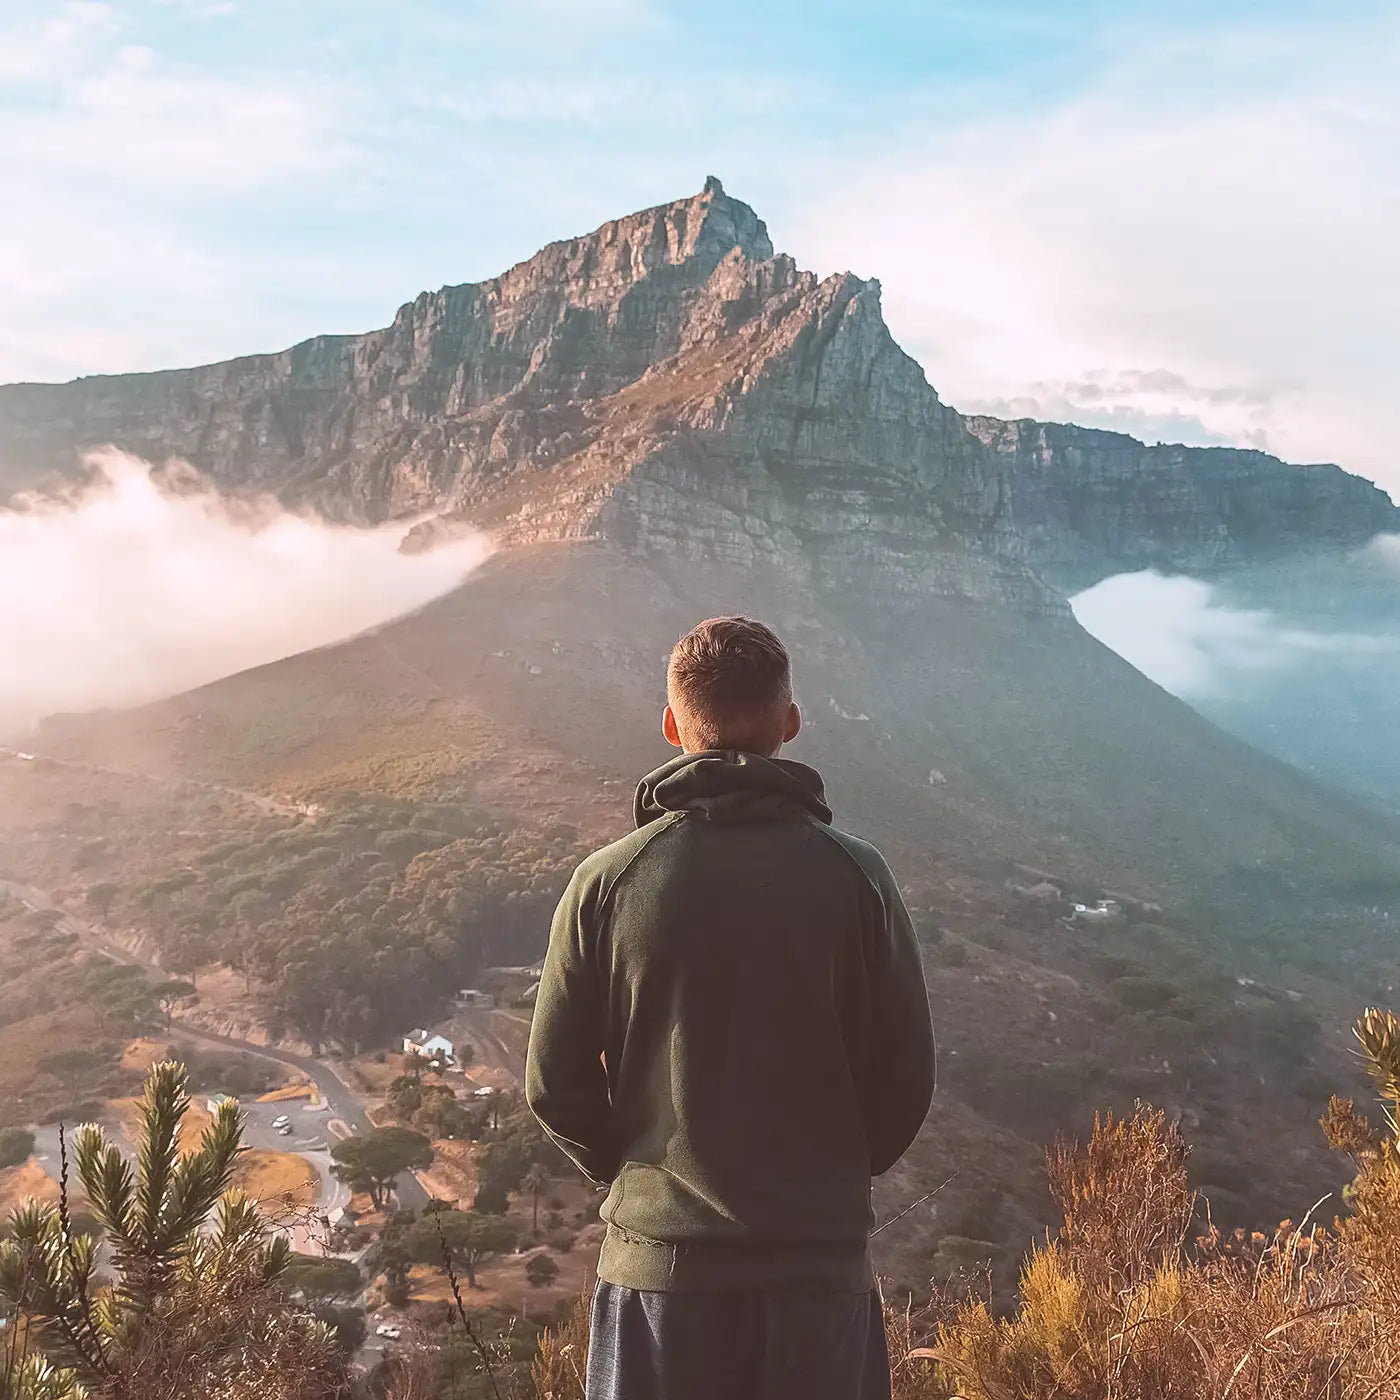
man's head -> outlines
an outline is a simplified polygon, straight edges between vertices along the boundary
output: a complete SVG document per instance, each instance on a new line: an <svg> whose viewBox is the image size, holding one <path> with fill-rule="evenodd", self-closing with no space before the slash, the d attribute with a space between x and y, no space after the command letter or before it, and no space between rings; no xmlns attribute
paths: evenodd
<svg viewBox="0 0 1400 1400"><path fill-rule="evenodd" d="M736 749L772 757L801 730L801 714L793 701L789 657L780 639L764 624L741 616L706 619L680 638L671 652L667 673L668 702L663 717L663 731L670 744L690 752L714 749Z"/></svg>

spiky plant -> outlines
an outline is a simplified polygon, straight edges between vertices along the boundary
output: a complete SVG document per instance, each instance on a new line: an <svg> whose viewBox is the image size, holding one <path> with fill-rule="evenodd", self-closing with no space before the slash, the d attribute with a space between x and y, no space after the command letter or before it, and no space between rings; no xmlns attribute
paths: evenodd
<svg viewBox="0 0 1400 1400"><path fill-rule="evenodd" d="M1368 1074L1376 1086L1389 1135L1378 1150L1386 1165L1400 1169L1400 1020L1394 1012L1372 1007L1363 1012L1352 1032L1361 1046L1360 1055Z"/></svg>
<svg viewBox="0 0 1400 1400"><path fill-rule="evenodd" d="M255 1205L229 1189L241 1142L242 1118L235 1103L222 1104L194 1152L180 1154L180 1126L189 1107L187 1072L179 1063L165 1062L150 1070L139 1107L142 1133L135 1167L92 1123L79 1128L73 1143L77 1175L110 1246L115 1279L110 1286L98 1286L96 1243L73 1230L68 1212L66 1173L58 1206L26 1202L11 1217L11 1238L0 1244L0 1297L7 1301L51 1368L67 1378L68 1390L45 1378L48 1390L17 1391L15 1400L69 1400L89 1390L108 1397L255 1394L245 1387L269 1357L296 1356L292 1370L334 1382L333 1345L329 1331L293 1311L275 1284L291 1254L285 1237L270 1238Z"/></svg>
<svg viewBox="0 0 1400 1400"><path fill-rule="evenodd" d="M14 1353L0 1360L0 1400L85 1400L86 1394L71 1371L53 1366L43 1355Z"/></svg>

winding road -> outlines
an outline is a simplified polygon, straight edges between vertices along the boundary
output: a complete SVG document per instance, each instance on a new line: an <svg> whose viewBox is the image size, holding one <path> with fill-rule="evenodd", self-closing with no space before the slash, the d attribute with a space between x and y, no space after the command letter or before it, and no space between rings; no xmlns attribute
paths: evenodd
<svg viewBox="0 0 1400 1400"><path fill-rule="evenodd" d="M365 1110L363 1100L331 1067L316 1058L211 1032L176 1021L181 1037L260 1058L299 1071L312 1080L327 1108L327 1136L342 1138L370 1133L374 1127ZM58 928L77 937L95 951L115 962L138 967L163 978L167 975L158 966L135 957L87 920L79 919L43 891L15 881L0 879L0 889L16 898L31 910L51 911L61 916ZM415 1176L406 1172L396 1180L395 1191L400 1207L421 1210L429 1201L428 1193ZM337 1203L338 1190L332 1190L330 1200L323 1194L322 1208L329 1212ZM336 1189L340 1185L328 1178Z"/></svg>

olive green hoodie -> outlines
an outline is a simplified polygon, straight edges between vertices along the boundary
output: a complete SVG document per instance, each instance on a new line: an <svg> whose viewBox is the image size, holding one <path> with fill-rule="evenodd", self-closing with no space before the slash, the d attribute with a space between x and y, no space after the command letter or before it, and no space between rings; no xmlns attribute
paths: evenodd
<svg viewBox="0 0 1400 1400"><path fill-rule="evenodd" d="M649 775L637 790L635 832L582 861L556 912L534 1015L526 1080L527 1101L551 1136L591 1179L612 1185L601 1212L609 1226L598 1274L611 1283L641 1289L712 1291L794 1286L857 1290L869 1287L870 1178L891 1168L912 1141L926 1114L934 1083L934 1046L918 945L894 878L874 847L834 829L817 772L801 764L731 750L682 755Z"/></svg>

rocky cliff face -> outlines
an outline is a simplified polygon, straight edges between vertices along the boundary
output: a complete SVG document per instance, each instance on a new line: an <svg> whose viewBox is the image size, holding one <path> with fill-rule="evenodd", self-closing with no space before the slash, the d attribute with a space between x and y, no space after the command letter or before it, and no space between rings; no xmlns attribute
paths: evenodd
<svg viewBox="0 0 1400 1400"><path fill-rule="evenodd" d="M1333 465L1291 466L1261 451L1159 445L1151 448L1126 435L1065 425L969 416L966 427L995 454L1002 467L1017 526L1028 556L1047 578L1072 592L1112 573L1148 568L1204 574L1232 565L1272 561L1292 554L1363 545L1379 532L1400 530L1400 513L1380 488Z"/></svg>
<svg viewBox="0 0 1400 1400"><path fill-rule="evenodd" d="M231 490L264 489L342 519L372 521L431 512L487 525L507 544L603 536L635 550L774 566L803 586L838 593L856 581L910 607L933 592L1063 617L1064 601L1034 570L1061 586L1129 566L1196 567L1321 539L1349 542L1389 526L1382 494L1334 468L1293 469L1259 454L1145 448L1130 439L1047 425L963 418L941 401L883 324L878 283L843 274L820 280L774 252L762 221L711 178L699 195L611 222L592 234L551 245L498 278L419 295L384 329L353 337L320 337L283 352L193 369L0 388L0 490L74 470L82 448L108 442L152 459L184 458Z"/></svg>

